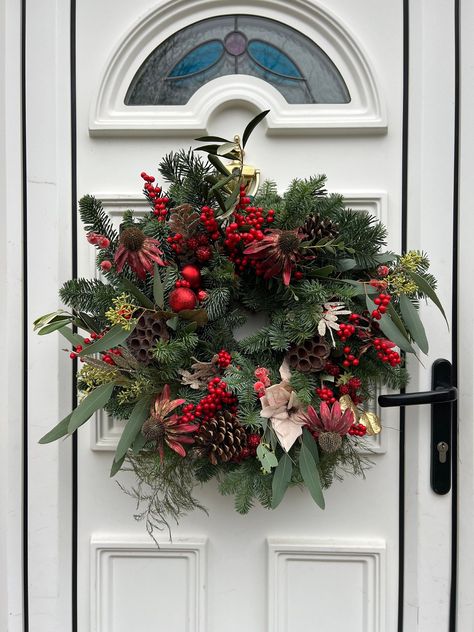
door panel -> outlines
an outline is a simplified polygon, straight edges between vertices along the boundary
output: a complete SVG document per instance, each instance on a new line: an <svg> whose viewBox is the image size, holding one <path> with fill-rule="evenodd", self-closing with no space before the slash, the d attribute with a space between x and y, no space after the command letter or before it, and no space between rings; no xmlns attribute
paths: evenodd
<svg viewBox="0 0 474 632"><path fill-rule="evenodd" d="M399 453L400 439L398 410L383 411L383 442L373 457L375 465L364 480L346 479L343 484L335 483L326 495L327 509L322 513L305 493L293 488L273 513L258 507L243 518L234 512L231 499L221 497L211 483L197 493L209 512L187 516L173 530L173 543L162 533L158 550L144 533L143 523L133 520L134 504L108 476L118 429L114 421L99 418L91 434L85 428L79 432L78 459L78 618L80 631L114 632L153 625L160 629L195 632L239 631L300 632L309 628L316 615L320 629L389 632L397 630L399 549ZM345 193L356 208L370 207L389 226L389 246L400 251L403 201L407 191L401 191L403 171L403 3L366 1L356 6L347 0L332 1L330 17L334 24L332 45L334 52L343 47L343 34L350 36L368 65L382 103L383 119L371 128L361 119L336 130L337 111L330 125L316 124L303 136L296 114L299 106L290 109L283 129L274 122L259 127L252 137L245 160L261 168L263 177L276 180L282 191L295 176L304 177L321 172L327 173L330 190ZM110 57L120 41L132 51L142 24L154 19L148 2L95 3L87 0L77 6L77 183L79 196L89 192L103 199L112 216L135 200L141 186L140 171L151 172L166 151L191 145L195 129L179 134L174 129L113 126L98 131L94 126L98 89L110 68ZM260 104L250 88L246 99L230 91L224 103L216 102L204 118L207 133L226 135L241 130ZM218 12L268 14L294 27L301 25L296 9L316 7L315 3L301 0L288 7L286 2L256 2L227 2ZM216 2L198 2L195 15L189 6L174 21L161 24L165 34L206 15L216 15ZM416 441L410 445L410 476L427 472L427 464L419 460L427 433L426 416ZM78 244L79 276L94 275L94 264L85 239L80 233ZM261 99L277 104L272 87L249 81ZM416 574L416 561L408 566L418 588L430 586L428 567L422 578ZM420 535L414 526L410 532L414 559L419 552ZM432 501L422 482L416 502ZM123 97L124 78L133 76L131 70L121 78L116 103ZM412 245L417 246L426 231L417 226ZM429 363L418 371L420 384L427 379ZM311 115L324 121L324 108L315 108ZM430 236L430 249L435 257L437 236ZM135 70L139 67L144 53L137 48ZM445 583L448 572L444 563L439 570ZM410 516L417 518L419 510L409 505ZM414 411L410 423L417 426L419 415ZM132 479L122 473L120 480L131 485ZM168 21L173 3L164 3L157 8L169 8ZM435 350L446 353L442 341ZM433 316L433 332L440 324ZM123 37L135 25L131 37ZM311 34L311 20L305 34ZM344 68L349 73L350 58Z"/></svg>

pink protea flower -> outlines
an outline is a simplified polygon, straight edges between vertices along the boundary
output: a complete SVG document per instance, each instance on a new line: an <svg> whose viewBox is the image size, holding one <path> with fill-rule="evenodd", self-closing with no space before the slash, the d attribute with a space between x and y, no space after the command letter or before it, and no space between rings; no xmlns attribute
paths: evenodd
<svg viewBox="0 0 474 632"><path fill-rule="evenodd" d="M298 229L285 231L278 229L272 229L267 231L264 237L260 241L256 241L250 245L244 250L244 254L250 258L261 262L264 278L268 279L282 274L283 283L289 286L292 271L296 264L300 260L301 243L303 236Z"/></svg>
<svg viewBox="0 0 474 632"><path fill-rule="evenodd" d="M325 401L321 403L319 414L312 406L308 406L305 416L307 420L307 424L311 432L317 439L322 450L329 453L338 451L342 444L342 437L347 434L354 421L354 414L350 408L342 412L340 404L336 401L330 408Z"/></svg>
<svg viewBox="0 0 474 632"><path fill-rule="evenodd" d="M194 443L194 438L188 434L196 432L199 428L199 424L185 423L180 423L178 414L169 416L171 412L184 403L185 399L180 399L170 400L170 389L169 385L165 385L160 395L157 396L151 408L151 412L150 416L143 425L142 431L147 440L156 442L156 448L160 455L161 460L164 456L164 445L165 443L180 456L185 457L186 453L182 444L190 444Z"/></svg>
<svg viewBox="0 0 474 632"><path fill-rule="evenodd" d="M123 230L120 236L120 243L114 257L117 272L121 272L126 262L139 279L144 280L147 272L153 275L153 266L154 262L163 267L165 264L162 258L163 252L160 250L158 241L147 236L139 228L131 227Z"/></svg>

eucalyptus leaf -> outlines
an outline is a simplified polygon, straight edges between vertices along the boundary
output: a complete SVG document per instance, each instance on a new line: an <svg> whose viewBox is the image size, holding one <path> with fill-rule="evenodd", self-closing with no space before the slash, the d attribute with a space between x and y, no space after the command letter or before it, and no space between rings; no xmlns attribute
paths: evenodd
<svg viewBox="0 0 474 632"><path fill-rule="evenodd" d="M181 310L178 314L179 318L196 322L200 326L204 326L208 321L208 315L206 309L196 309L192 310Z"/></svg>
<svg viewBox="0 0 474 632"><path fill-rule="evenodd" d="M66 318L61 320L56 320L52 322L42 328L38 331L38 335L46 335L53 332L61 329L71 323L72 318Z"/></svg>
<svg viewBox="0 0 474 632"><path fill-rule="evenodd" d="M401 294L399 298L399 302L402 315L412 337L422 352L428 354L429 346L425 330L416 308L410 300L405 294Z"/></svg>
<svg viewBox="0 0 474 632"><path fill-rule="evenodd" d="M127 278L122 278L121 283L122 287L138 301L140 306L149 309L153 309L154 305L152 301Z"/></svg>
<svg viewBox="0 0 474 632"><path fill-rule="evenodd" d="M226 200L225 204L226 208L226 210L228 213L232 211L235 205L240 192L240 188L239 187L237 182L232 192Z"/></svg>
<svg viewBox="0 0 474 632"><path fill-rule="evenodd" d="M131 447L133 453L138 454L146 444L147 440L145 436L140 432L133 443Z"/></svg>
<svg viewBox="0 0 474 632"><path fill-rule="evenodd" d="M416 273L412 271L405 271L413 280L416 284L420 292L424 294L430 298L440 310L446 322L449 326L447 318L445 312L439 299L435 291L423 277Z"/></svg>
<svg viewBox="0 0 474 632"><path fill-rule="evenodd" d="M154 300L156 305L161 309L165 308L164 307L164 290L159 270L157 265L155 262L154 266L153 289Z"/></svg>
<svg viewBox="0 0 474 632"><path fill-rule="evenodd" d="M319 454L317 444L314 438L306 427L303 427L302 437L302 441L306 446L311 453L313 457L316 464L319 464Z"/></svg>
<svg viewBox="0 0 474 632"><path fill-rule="evenodd" d="M390 317L394 323L398 328L404 337L408 339L408 333L403 322L400 317L393 305L389 303L387 312Z"/></svg>
<svg viewBox="0 0 474 632"><path fill-rule="evenodd" d="M260 443L257 448L257 457L261 464L263 469L266 473L270 473L272 469L278 465L278 460L275 454L269 450L263 443Z"/></svg>
<svg viewBox="0 0 474 632"><path fill-rule="evenodd" d="M68 433L71 434L84 423L98 410L102 408L107 404L111 397L115 384L113 383L102 384L89 393L72 413L68 427Z"/></svg>
<svg viewBox="0 0 474 632"><path fill-rule="evenodd" d="M388 315L384 314L378 322L381 330L388 338L392 342L405 352L414 353L414 349L406 337L401 332ZM367 295L366 300L367 308L371 314L377 307L373 301Z"/></svg>
<svg viewBox="0 0 474 632"><path fill-rule="evenodd" d="M235 142L228 142L221 144L218 148L216 153L220 156L224 156L234 151L238 151L239 147L238 146Z"/></svg>
<svg viewBox="0 0 474 632"><path fill-rule="evenodd" d="M343 258L337 262L337 269L344 272L352 269L356 267L357 263L354 259L350 258Z"/></svg>
<svg viewBox="0 0 474 632"><path fill-rule="evenodd" d="M65 328L60 329L60 333L74 346L80 345L84 345L84 341L82 337L78 334L73 332L72 330L67 327L63 327Z"/></svg>
<svg viewBox="0 0 474 632"><path fill-rule="evenodd" d="M166 325L171 329L174 331L176 331L179 322L179 318L177 316L173 316L173 317L166 320Z"/></svg>
<svg viewBox="0 0 474 632"><path fill-rule="evenodd" d="M57 440L62 437L66 436L68 433L68 426L72 415L72 411L51 430L42 437L39 441L40 444L46 444Z"/></svg>
<svg viewBox="0 0 474 632"><path fill-rule="evenodd" d="M117 462L114 460L111 467L110 474L110 478L112 478L119 472L122 467L125 460L125 456L124 456Z"/></svg>
<svg viewBox="0 0 474 632"><path fill-rule="evenodd" d="M265 110L254 117L247 125L243 133L242 138L242 147L245 147L248 140L253 131L260 122L266 117L270 110Z"/></svg>
<svg viewBox="0 0 474 632"><path fill-rule="evenodd" d="M334 266L330 265L328 265L323 267L310 270L307 274L307 276L312 277L320 277L325 278L329 276L334 270Z"/></svg>
<svg viewBox="0 0 474 632"><path fill-rule="evenodd" d="M151 396L147 395L139 400L135 405L126 424L119 441L115 454L114 461L117 462L121 460L126 454L128 450L132 445L139 434L141 429L149 414L151 400Z"/></svg>
<svg viewBox="0 0 474 632"><path fill-rule="evenodd" d="M303 480L313 499L321 509L325 509L325 503L318 468L312 453L303 441L299 456L299 467Z"/></svg>
<svg viewBox="0 0 474 632"><path fill-rule="evenodd" d="M33 330L35 331L58 319L61 320L65 319L66 315L72 319L72 317L69 313L61 309L54 312L46 314L37 318L33 323Z"/></svg>
<svg viewBox="0 0 474 632"><path fill-rule="evenodd" d="M337 279L341 282L349 284L353 286L358 290L357 295L362 295L373 294L378 293L378 290L367 283L362 282L349 279Z"/></svg>
<svg viewBox="0 0 474 632"><path fill-rule="evenodd" d="M212 154L208 154L208 160L215 168L218 171L224 176L228 176L229 172L226 168L225 166L220 159L216 156Z"/></svg>
<svg viewBox="0 0 474 632"><path fill-rule="evenodd" d="M133 326L127 331L118 324L112 327L104 336L93 343L85 347L78 356L82 357L110 349L122 344L131 334L134 328Z"/></svg>
<svg viewBox="0 0 474 632"><path fill-rule="evenodd" d="M193 140L200 142L212 142L227 143L232 142L227 139L217 136L203 136L195 139Z"/></svg>
<svg viewBox="0 0 474 632"><path fill-rule="evenodd" d="M84 312L80 312L79 315L80 320L84 323L86 329L90 332L100 333L101 329L96 319L92 317L88 314Z"/></svg>
<svg viewBox="0 0 474 632"><path fill-rule="evenodd" d="M292 461L288 454L285 452L279 462L273 474L272 487L272 498L271 503L272 509L275 509L280 503L290 483L292 475L293 466Z"/></svg>

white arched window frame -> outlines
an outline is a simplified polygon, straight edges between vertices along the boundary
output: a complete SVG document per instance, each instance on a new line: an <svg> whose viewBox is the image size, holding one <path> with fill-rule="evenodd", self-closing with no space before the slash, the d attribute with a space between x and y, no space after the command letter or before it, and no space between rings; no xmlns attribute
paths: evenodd
<svg viewBox="0 0 474 632"><path fill-rule="evenodd" d="M224 104L246 102L258 110L270 109L267 124L269 133L323 133L341 131L385 133L387 126L385 108L374 73L362 48L348 28L329 12L308 0L250 0L231 2L219 0L169 0L148 13L131 28L109 58L90 112L89 130L92 135L108 134L115 135L144 133L162 135L178 133L201 134L207 132L207 122L213 111ZM185 105L126 106L124 98L136 72L151 53L171 35L190 24L210 17L230 13L245 13L265 17L282 22L301 32L320 46L336 66L344 79L351 97L350 103L332 104L289 104L278 91L262 79L245 75L220 76L199 88Z"/></svg>

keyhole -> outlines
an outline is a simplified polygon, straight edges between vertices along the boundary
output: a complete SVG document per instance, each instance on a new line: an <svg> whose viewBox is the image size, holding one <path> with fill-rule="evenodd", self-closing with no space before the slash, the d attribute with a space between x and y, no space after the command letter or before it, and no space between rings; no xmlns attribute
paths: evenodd
<svg viewBox="0 0 474 632"><path fill-rule="evenodd" d="M442 441L437 444L437 448L439 455L439 459L440 463L446 463L447 457L447 453L449 449L449 447L447 443L443 441Z"/></svg>

